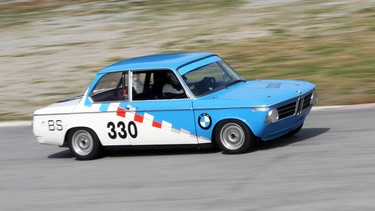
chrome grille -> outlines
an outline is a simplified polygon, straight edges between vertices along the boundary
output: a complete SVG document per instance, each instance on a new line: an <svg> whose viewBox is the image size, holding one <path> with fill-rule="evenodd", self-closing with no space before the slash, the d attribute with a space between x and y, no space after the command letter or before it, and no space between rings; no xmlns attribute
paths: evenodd
<svg viewBox="0 0 375 211"><path fill-rule="evenodd" d="M297 105L295 112L295 114L300 114L302 110L304 101L304 98L298 98Z"/></svg>
<svg viewBox="0 0 375 211"><path fill-rule="evenodd" d="M296 98L294 102L281 106L277 108L279 115L279 120L282 119L286 118L291 116L300 114L301 112L310 106L311 106L311 100L313 93L310 93L304 97Z"/></svg>

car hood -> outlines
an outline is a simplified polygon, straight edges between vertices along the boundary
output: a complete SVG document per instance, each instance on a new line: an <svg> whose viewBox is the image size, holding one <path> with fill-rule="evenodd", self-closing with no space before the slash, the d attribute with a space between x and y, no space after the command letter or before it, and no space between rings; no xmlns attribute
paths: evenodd
<svg viewBox="0 0 375 211"><path fill-rule="evenodd" d="M204 97L197 100L196 106L201 107L206 107L209 105L204 105L207 99L211 99L219 101L221 102L215 103L210 102L211 106L208 107L231 107L229 106L238 107L258 107L271 106L291 99L305 94L315 88L315 85L311 83L303 81L291 80L255 80L251 81L246 81L229 87Z"/></svg>
<svg viewBox="0 0 375 211"><path fill-rule="evenodd" d="M34 113L34 115L38 115L55 114L68 114L72 113L72 112L76 106L80 101L80 99L76 99L72 98L73 99L69 99L58 102L37 110Z"/></svg>

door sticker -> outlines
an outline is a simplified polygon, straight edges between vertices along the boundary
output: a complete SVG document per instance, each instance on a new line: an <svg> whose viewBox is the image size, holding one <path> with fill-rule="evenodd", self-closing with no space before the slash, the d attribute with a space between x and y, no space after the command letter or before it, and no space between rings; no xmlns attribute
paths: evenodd
<svg viewBox="0 0 375 211"><path fill-rule="evenodd" d="M206 130L210 128L212 124L212 122L211 118L208 114L204 113L200 115L198 119L199 125L202 129Z"/></svg>

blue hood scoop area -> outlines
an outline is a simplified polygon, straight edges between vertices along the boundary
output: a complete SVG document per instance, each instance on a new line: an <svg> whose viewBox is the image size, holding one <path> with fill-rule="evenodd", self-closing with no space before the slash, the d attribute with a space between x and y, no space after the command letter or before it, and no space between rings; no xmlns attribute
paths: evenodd
<svg viewBox="0 0 375 211"><path fill-rule="evenodd" d="M282 84L280 83L271 83L267 85L266 88L280 88Z"/></svg>

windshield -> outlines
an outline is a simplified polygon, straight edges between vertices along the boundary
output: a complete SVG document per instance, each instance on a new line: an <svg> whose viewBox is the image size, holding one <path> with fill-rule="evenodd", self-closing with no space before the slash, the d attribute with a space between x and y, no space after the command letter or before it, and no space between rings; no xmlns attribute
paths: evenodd
<svg viewBox="0 0 375 211"><path fill-rule="evenodd" d="M205 95L227 87L232 85L243 80L232 68L223 61L219 61L212 63L196 69L187 73L182 76L192 93L196 96L200 96Z"/></svg>

